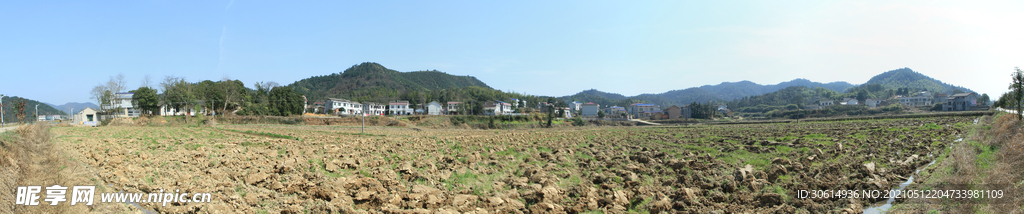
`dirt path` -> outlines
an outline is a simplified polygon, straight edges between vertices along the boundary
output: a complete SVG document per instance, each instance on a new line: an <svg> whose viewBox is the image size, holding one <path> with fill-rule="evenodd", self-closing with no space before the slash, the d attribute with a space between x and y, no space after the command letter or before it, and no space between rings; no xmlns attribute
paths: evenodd
<svg viewBox="0 0 1024 214"><path fill-rule="evenodd" d="M636 119L632 119L629 121L638 122L639 124L650 125L660 125L662 124L650 122L642 120Z"/></svg>
<svg viewBox="0 0 1024 214"><path fill-rule="evenodd" d="M20 126L6 126L8 127L0 128L0 133L5 132L7 131L16 129L16 128Z"/></svg>
<svg viewBox="0 0 1024 214"><path fill-rule="evenodd" d="M62 202L55 206L49 206L49 202L44 202L41 197L38 206L14 205L17 187L22 186L48 186L59 185L64 187L94 185L99 189L102 183L94 182L95 176L95 170L90 170L88 166L68 159L63 149L51 142L53 138L50 134L48 126L40 124L17 127L5 127L0 132L11 130L17 132L13 138L5 138L0 153L0 174L6 175L0 177L0 201L10 202L0 205L0 213L97 213L130 212L134 210L119 204L109 204L99 203L98 195L93 206L80 205L70 206L70 201Z"/></svg>

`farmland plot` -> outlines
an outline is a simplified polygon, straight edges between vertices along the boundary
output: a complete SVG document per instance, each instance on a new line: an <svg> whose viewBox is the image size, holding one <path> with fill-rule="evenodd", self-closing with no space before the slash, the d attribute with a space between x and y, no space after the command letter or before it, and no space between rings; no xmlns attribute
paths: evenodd
<svg viewBox="0 0 1024 214"><path fill-rule="evenodd" d="M148 127L52 128L61 146L78 159L101 172L96 175L114 191L153 192L162 189L213 193L212 203L141 204L147 209L170 212L324 212L365 211L391 213L448 211L501 213L586 212L687 212L691 213L726 212L857 212L874 201L850 199L798 199L797 190L888 190L953 143L973 118L952 117L909 119L775 124L666 127L604 127L510 130L418 130L384 127L367 128L367 134L359 134L359 128L331 126L225 125L214 127Z"/></svg>

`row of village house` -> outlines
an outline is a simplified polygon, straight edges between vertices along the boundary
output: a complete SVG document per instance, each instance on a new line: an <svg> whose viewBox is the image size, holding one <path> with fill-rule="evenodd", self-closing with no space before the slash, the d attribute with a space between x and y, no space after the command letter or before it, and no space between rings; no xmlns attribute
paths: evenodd
<svg viewBox="0 0 1024 214"><path fill-rule="evenodd" d="M314 102L312 108L314 113L338 115L359 115L363 114L372 115L452 115L465 114L466 109L462 107L463 102L447 102L443 105L437 101L433 101L420 108L413 108L408 101L403 100L390 102L386 105L370 102L364 102L362 103L340 98L330 98L326 101L322 102ZM511 102L495 101L484 102L482 115L508 115L513 114L513 107L518 107L519 99L511 99Z"/></svg>
<svg viewBox="0 0 1024 214"><path fill-rule="evenodd" d="M386 105L369 102L361 103L339 98L331 98L326 101L313 103L314 113L327 113L338 115L411 115L419 114L432 115L447 115L464 114L464 108L460 108L461 102L448 102L444 105L436 101L426 104L425 108L415 109L411 107L408 101L392 101ZM603 108L593 102L583 103L572 101L568 106L557 110L565 112L564 117L573 117L572 112L579 112L582 117L593 118L599 116L598 110L604 112L606 118L648 118L655 119L690 118L691 112L688 105L680 106L674 105L664 109L657 105L644 103L636 103L626 107L615 106ZM901 105L910 107L933 106L936 101L942 101L943 111L954 111L977 110L987 107L983 104L977 103L977 93L960 93L949 96L945 94L933 94L929 92L920 92L910 96L898 96L890 100L865 99L862 104L872 108L889 105L886 103L898 100ZM127 92L115 93L115 98L111 104L104 104L104 108L119 106L119 111L107 116L120 117L138 117L141 111L132 105L131 100L133 93ZM514 115L513 108L518 106L522 101L510 98L510 102L496 101L485 102L482 115ZM93 123L102 120L96 109L87 108L80 111L73 116L73 121L77 123ZM187 110L180 111L162 104L158 116L207 114L204 109L196 112ZM832 100L819 99L812 105L805 107L809 109L818 109L836 105ZM843 98L837 105L861 105L861 101L851 98ZM544 112L556 107L548 103L542 102L537 104L536 108ZM729 109L725 106L719 106L717 110L725 114Z"/></svg>
<svg viewBox="0 0 1024 214"><path fill-rule="evenodd" d="M960 93L949 96L945 94L933 94L929 92L920 92L910 96L897 96L890 100L874 99L866 99L862 102L853 98L845 98L839 101L838 105L864 105L868 107L873 108L889 105L889 102L894 102L898 101L901 105L909 107L930 107L935 105L937 101L941 103L943 111L987 110L986 104L977 102L978 95L975 93ZM602 110L606 113L606 117L618 118L622 115L632 118L668 119L683 118L691 118L691 110L688 105L680 106L672 106L663 109L654 104L637 103L625 108L616 106L609 107ZM809 105L804 108L808 109L820 109L835 105L835 101L822 99L818 99L813 105ZM595 109L589 112L585 110L587 105L591 105L594 109L598 108L597 104L589 103L580 105L578 102L574 102L569 105L575 107L578 111L582 105L584 107L583 116L594 116ZM724 114L732 111L723 105L717 107L717 111Z"/></svg>
<svg viewBox="0 0 1024 214"><path fill-rule="evenodd" d="M900 105L908 107L931 107L937 104L942 104L942 111L956 111L983 110L988 108L985 103L977 103L978 95L975 93L958 93L951 96L941 93L934 94L926 91L916 93L910 96L895 96L894 99L885 100L879 99L865 99L862 104L859 100L851 98L844 98L837 105L858 105L863 104L872 108L891 105L891 102L898 102ZM814 105L806 106L807 109L820 109L837 104L831 100L819 99Z"/></svg>

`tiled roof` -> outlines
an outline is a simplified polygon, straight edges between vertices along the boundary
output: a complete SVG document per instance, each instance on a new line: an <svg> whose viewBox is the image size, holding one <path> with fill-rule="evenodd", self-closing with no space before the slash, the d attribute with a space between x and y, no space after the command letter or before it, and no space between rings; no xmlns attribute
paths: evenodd
<svg viewBox="0 0 1024 214"><path fill-rule="evenodd" d="M971 94L973 93L958 93L960 94L955 94L951 97L965 97L970 95Z"/></svg>

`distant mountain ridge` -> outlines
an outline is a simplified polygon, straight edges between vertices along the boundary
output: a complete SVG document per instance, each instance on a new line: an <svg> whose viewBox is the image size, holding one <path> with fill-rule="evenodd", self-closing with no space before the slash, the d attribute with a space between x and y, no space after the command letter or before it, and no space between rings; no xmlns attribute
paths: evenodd
<svg viewBox="0 0 1024 214"><path fill-rule="evenodd" d="M69 102L62 105L60 105L54 106L55 109L63 111L72 111L77 112L87 108L99 109L98 105L94 104L90 102L79 103L77 102Z"/></svg>
<svg viewBox="0 0 1024 214"><path fill-rule="evenodd" d="M456 76L434 70L428 71L401 72L389 69L377 63L365 62L351 67L341 72L323 76L316 76L300 80L288 85L299 93L306 95L308 100L319 101L329 98L343 98L361 102L386 102L391 100L417 98L422 103L428 102L434 99L458 101L484 94L494 95L504 93L490 87L485 83L472 76ZM821 88L840 93L848 93L863 86L878 84L888 89L902 88L938 92L952 92L956 90L971 92L971 90L942 82L907 68L902 68L884 72L873 77L866 84L856 85L841 81L825 83L816 82L801 78L794 79L776 84L762 85L747 80L673 90L661 93L630 96L590 89L575 94L556 98L566 101L592 102L605 106L627 106L632 103L641 102L657 104L663 106L713 102L726 102L747 97L761 95L796 86L812 89ZM433 91L434 98L423 98L423 94L414 94L423 91ZM512 97L524 95L503 94Z"/></svg>
<svg viewBox="0 0 1024 214"><path fill-rule="evenodd" d="M906 88L911 89L945 93L950 93L956 90L967 92L974 92L969 89L945 83L907 68L903 68L884 72L873 77L865 84L855 85L843 81L826 83L815 82L801 78L772 85L761 85L747 80L736 82L725 82L715 85L707 85L677 90L656 94L644 94L628 97L613 93L598 91L593 89L584 91L573 95L559 97L559 99L570 101L593 102L606 106L617 105L622 106L637 102L644 102L656 104L663 106L689 104L694 102L701 103L712 101L730 101L746 97L766 94L795 86L801 86L811 89L820 87L841 93L847 92L860 86L872 84L879 84L888 89Z"/></svg>
<svg viewBox="0 0 1024 214"><path fill-rule="evenodd" d="M564 100L571 101L575 100L579 101L594 102L604 106L617 105L622 106L630 104L634 102L645 102L657 104L664 106L673 105L683 105L695 102L700 103L704 103L710 101L727 101L744 97L764 94L776 91L793 86L804 86L810 88L820 87L832 90L842 91L855 86L846 82L839 82L823 83L815 82L805 79L799 78L793 80L771 85L761 85L747 80L736 82L724 82L717 85L706 85L698 87L693 87L685 89L675 90L657 94L642 94L635 96L627 97L620 94L598 91L593 89L584 91L573 95L558 97Z"/></svg>

